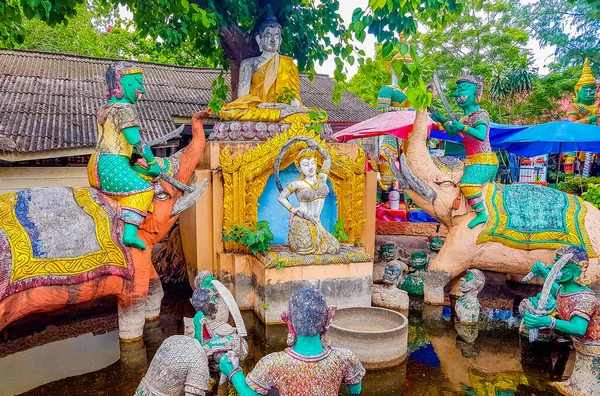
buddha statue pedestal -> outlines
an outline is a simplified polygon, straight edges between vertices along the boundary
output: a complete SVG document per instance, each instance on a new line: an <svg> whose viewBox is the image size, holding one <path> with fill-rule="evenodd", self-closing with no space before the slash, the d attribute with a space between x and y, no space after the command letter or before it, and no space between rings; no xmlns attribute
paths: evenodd
<svg viewBox="0 0 600 396"><path fill-rule="evenodd" d="M222 121L215 124L213 128L213 132L208 137L208 141L266 141L267 139L274 138L277 134L285 132L291 127L291 123L279 122L245 121ZM334 132L329 124L323 124L323 129L320 135L322 139L328 142L338 142L333 136Z"/></svg>
<svg viewBox="0 0 600 396"><path fill-rule="evenodd" d="M265 255L258 256L223 253L217 253L217 271L220 275L221 282L231 290L240 309L252 309L265 324L282 324L281 312L286 310L288 299L294 291L303 288L311 288L319 290L330 304L335 305L339 308L350 307L367 307L371 305L371 292L373 268L373 262L370 255L346 245L341 245L340 253L333 255L300 255L291 253L287 247L282 245L273 245L271 250Z"/></svg>

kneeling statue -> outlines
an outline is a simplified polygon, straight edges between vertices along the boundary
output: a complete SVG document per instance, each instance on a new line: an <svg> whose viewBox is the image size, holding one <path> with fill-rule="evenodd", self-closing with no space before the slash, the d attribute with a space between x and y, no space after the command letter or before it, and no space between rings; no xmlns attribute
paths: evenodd
<svg viewBox="0 0 600 396"><path fill-rule="evenodd" d="M263 357L246 378L237 361L229 354L221 357L220 366L222 373L226 375L240 396L265 395L275 387L281 396L336 396L343 382L350 394L360 394L365 370L354 353L347 349L331 347L323 343L322 337L331 323L335 310L334 306L328 307L322 295L314 289L300 289L293 293L288 303L289 311L282 313L282 318L287 324L289 329L288 340L289 347L282 352L276 352Z"/></svg>
<svg viewBox="0 0 600 396"><path fill-rule="evenodd" d="M550 285L549 293L556 298L556 303L559 319L551 316L537 316L529 312L525 312L524 323L528 329L550 328L571 336L576 352L576 358L572 375L567 381L555 383L556 387L566 394L581 395L597 395L600 388L600 377L597 372L600 365L600 305L594 293L588 286L589 280L586 276L586 270L589 264L588 254L582 249L574 246L563 246L556 251L555 264L547 267L538 262L533 265L531 273L545 279L550 278L551 282L545 282L541 297L548 293L546 283ZM554 270L554 266L560 267Z"/></svg>

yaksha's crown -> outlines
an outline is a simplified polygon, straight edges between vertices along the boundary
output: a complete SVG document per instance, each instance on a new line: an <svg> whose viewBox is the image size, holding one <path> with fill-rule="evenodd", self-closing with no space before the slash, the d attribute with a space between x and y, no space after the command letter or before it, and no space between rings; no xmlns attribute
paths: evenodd
<svg viewBox="0 0 600 396"><path fill-rule="evenodd" d="M476 93L476 98L478 102L481 98L483 93L484 83L482 76L476 75L466 75L457 79L456 83L459 84L462 82L466 82L470 83L475 84L477 88Z"/></svg>
<svg viewBox="0 0 600 396"><path fill-rule="evenodd" d="M130 62L124 61L118 61L111 64L108 68L105 75L106 79L106 84L108 89L107 96L108 100L113 94L118 98L122 98L122 87L119 81L121 77L125 75L136 74L140 74L144 71L140 67Z"/></svg>
<svg viewBox="0 0 600 396"><path fill-rule="evenodd" d="M586 57L582 71L582 74L580 78L575 86L575 92L577 93L583 86L587 85L596 84L596 81L592 73L589 61L588 57L587 59Z"/></svg>

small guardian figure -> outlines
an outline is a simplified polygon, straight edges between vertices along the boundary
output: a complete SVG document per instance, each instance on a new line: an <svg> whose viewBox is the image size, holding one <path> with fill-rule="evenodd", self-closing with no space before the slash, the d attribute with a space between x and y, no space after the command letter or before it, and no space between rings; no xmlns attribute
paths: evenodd
<svg viewBox="0 0 600 396"><path fill-rule="evenodd" d="M403 290L407 291L409 294L420 295L424 295L424 283L427 276L427 268L429 264L429 257L425 251L420 250L412 253L411 256L411 267L409 271L400 287Z"/></svg>
<svg viewBox="0 0 600 396"><path fill-rule="evenodd" d="M409 297L407 292L398 288L398 285L402 282L404 273L408 271L408 266L399 260L393 260L388 262L384 270L383 281L383 285L375 284L372 287L372 305L380 307L398 310L408 310L409 306Z"/></svg>
<svg viewBox="0 0 600 396"><path fill-rule="evenodd" d="M485 282L485 277L482 271L475 269L469 269L465 275L465 276L460 279L460 284L459 288L463 295L457 299L455 306L456 318L460 322L472 324L478 322L480 310L481 308L477 296L479 292L483 289Z"/></svg>

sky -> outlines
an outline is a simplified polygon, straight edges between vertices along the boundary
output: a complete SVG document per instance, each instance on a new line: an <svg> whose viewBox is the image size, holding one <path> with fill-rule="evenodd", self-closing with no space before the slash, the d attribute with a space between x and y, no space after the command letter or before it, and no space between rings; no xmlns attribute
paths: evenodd
<svg viewBox="0 0 600 396"><path fill-rule="evenodd" d="M538 69L538 73L542 75L547 74L549 70L548 65L552 62L553 58L554 48L552 47L541 48L537 40L530 38L527 47L530 48L534 58L534 67ZM368 4L368 0L340 0L341 5L339 12L347 26L351 22L352 12L358 7L365 8ZM363 49L368 57L373 58L375 54L375 46L376 40L375 36L367 34L366 40L362 43L358 42L354 42L356 49ZM334 57L332 56L321 66L316 64L316 72L323 74L327 74L333 77L333 73L335 69ZM346 65L349 79L358 71L358 62L352 66ZM524 3L528 3L532 0L520 0Z"/></svg>

